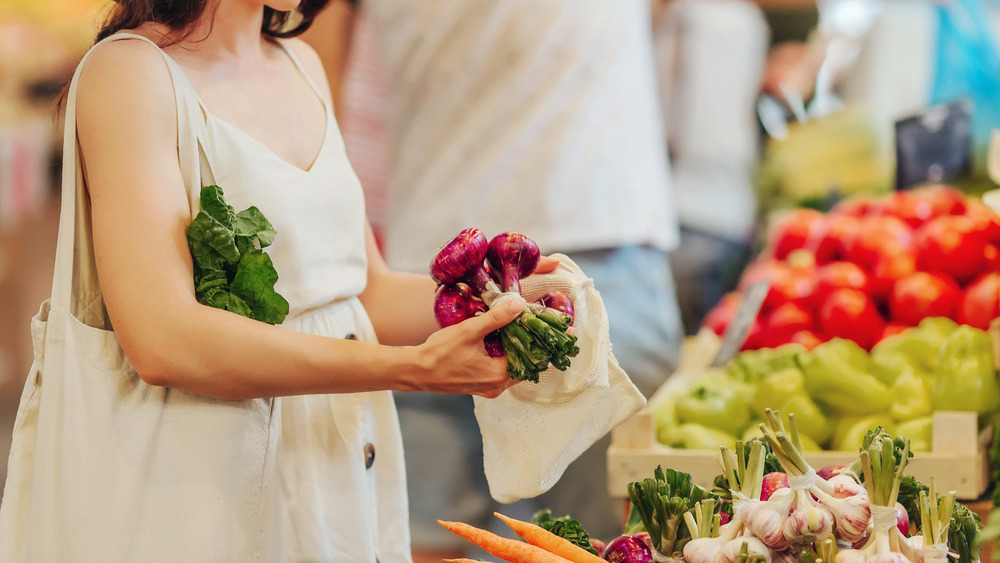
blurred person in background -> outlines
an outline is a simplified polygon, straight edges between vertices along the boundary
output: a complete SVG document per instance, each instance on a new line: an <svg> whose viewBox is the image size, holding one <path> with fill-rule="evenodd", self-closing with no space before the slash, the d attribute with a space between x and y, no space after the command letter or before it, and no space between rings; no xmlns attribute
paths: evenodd
<svg viewBox="0 0 1000 563"><path fill-rule="evenodd" d="M677 363L682 330L668 255L676 246L678 232L657 92L649 1L494 0L479 2L460 0L365 0L362 4L371 23L387 77L388 169L389 210L384 229L385 256L394 269L423 273L439 247L464 228L477 226L490 236L513 230L535 239L544 253L564 252L592 278L607 307L614 353L635 384L648 396L672 373ZM436 524L435 518L459 520L492 528L495 506L486 489L481 441L470 398L444 399L430 395L396 396L407 454L407 469L416 484L409 495L414 548L428 552L428 560L459 554L465 543ZM537 508L551 508L556 515L571 514L595 537L609 539L622 531L621 507L607 492L606 453L607 437L578 458L550 491L529 502L523 501L502 510L528 518ZM343 69L352 15L345 3L335 6L310 36L333 45L322 54L332 75Z"/></svg>
<svg viewBox="0 0 1000 563"><path fill-rule="evenodd" d="M771 48L771 31L765 11L791 16L815 9L815 0L652 0L654 34L659 90L672 171L672 184L680 226L680 245L670 256L686 334L696 333L706 313L729 291L735 288L741 272L752 256L758 231L758 206L754 175L760 154L761 134L756 112L757 100L762 92L779 93L782 88L796 87L807 97L816 70L802 41L787 40Z"/></svg>
<svg viewBox="0 0 1000 563"><path fill-rule="evenodd" d="M739 274L750 257L755 236L758 210L753 175L758 158L760 138L755 109L767 56L769 36L767 24L758 5L745 0L671 0L654 7L655 22L654 33L661 100L670 153L673 186L681 230L679 248L670 256L686 333L696 333L706 312L736 285Z"/></svg>

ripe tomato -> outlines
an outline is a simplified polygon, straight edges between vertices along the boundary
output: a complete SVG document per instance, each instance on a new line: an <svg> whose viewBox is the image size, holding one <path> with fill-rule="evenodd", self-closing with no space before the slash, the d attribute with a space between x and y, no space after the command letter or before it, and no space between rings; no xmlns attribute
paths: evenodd
<svg viewBox="0 0 1000 563"><path fill-rule="evenodd" d="M763 327L759 319L755 319L747 333L747 336L740 350L755 350L766 346L764 335Z"/></svg>
<svg viewBox="0 0 1000 563"><path fill-rule="evenodd" d="M931 271L938 271L946 273L962 283L970 280L983 271L983 260L987 243L982 231L976 229L974 221L967 216L957 215L948 215L934 218L917 231L916 239L918 268Z"/></svg>
<svg viewBox="0 0 1000 563"><path fill-rule="evenodd" d="M913 231L905 222L894 216L884 215L861 218L858 234L845 250L847 259L860 265L865 268L871 268L880 255L890 254L913 247Z"/></svg>
<svg viewBox="0 0 1000 563"><path fill-rule="evenodd" d="M995 244L1000 243L1000 217L991 209L975 200L969 200L966 207L965 216L970 218L975 225L974 229L982 233L988 242Z"/></svg>
<svg viewBox="0 0 1000 563"><path fill-rule="evenodd" d="M857 217L850 215L829 214L826 219L821 230L812 238L806 242L806 247L813 250L818 264L824 264L831 261L843 259L846 255L846 250L853 242L860 232L861 220Z"/></svg>
<svg viewBox="0 0 1000 563"><path fill-rule="evenodd" d="M819 326L823 332L832 336L849 339L854 341L866 349L870 349L878 340L884 329L885 321L879 312L874 302L863 292L858 289L837 289L830 293L821 305L819 313Z"/></svg>
<svg viewBox="0 0 1000 563"><path fill-rule="evenodd" d="M812 329L814 325L813 313L807 308L792 301L779 306L765 315L762 322L763 327L768 336L777 340L783 340L783 344L795 332Z"/></svg>
<svg viewBox="0 0 1000 563"><path fill-rule="evenodd" d="M982 275L966 287L962 296L956 321L984 330L988 329L990 322L1000 315L1000 273L991 272Z"/></svg>
<svg viewBox="0 0 1000 563"><path fill-rule="evenodd" d="M873 267L870 279L871 283L871 295L877 300L882 301L888 298L894 284L900 279L916 272L916 255L912 250L902 249L897 252L889 254L884 254L878 257Z"/></svg>
<svg viewBox="0 0 1000 563"><path fill-rule="evenodd" d="M826 341L827 339L811 330L800 330L791 335L789 342L800 344L811 350Z"/></svg>
<svg viewBox="0 0 1000 563"><path fill-rule="evenodd" d="M838 202L832 209L830 214L857 217L862 217L870 214L877 205L876 198L869 196L855 196Z"/></svg>
<svg viewBox="0 0 1000 563"><path fill-rule="evenodd" d="M845 261L835 261L817 268L816 276L817 282L813 300L817 305L823 301L829 293L837 289L846 288L857 289L869 294L870 285L869 277L863 269L856 264Z"/></svg>
<svg viewBox="0 0 1000 563"><path fill-rule="evenodd" d="M732 320L737 310L742 299L742 295L738 292L734 291L723 296L720 300L706 315L702 322L702 326L710 329L718 335L722 336Z"/></svg>
<svg viewBox="0 0 1000 563"><path fill-rule="evenodd" d="M954 318L961 294L958 284L946 274L929 272L916 272L895 282L889 297L889 308L891 319L907 325L916 326L923 318L939 316Z"/></svg>
<svg viewBox="0 0 1000 563"><path fill-rule="evenodd" d="M908 191L895 191L886 199L880 209L882 213L900 218L912 228L917 229L934 216L934 209L930 201L920 197L916 197Z"/></svg>
<svg viewBox="0 0 1000 563"><path fill-rule="evenodd" d="M995 272L1000 271L1000 247L994 244L988 244L984 246L983 267L983 272Z"/></svg>
<svg viewBox="0 0 1000 563"><path fill-rule="evenodd" d="M920 186L909 191L911 197L928 202L931 206L933 216L937 216L955 214L961 214L965 212L966 204L965 198L961 191L951 186L939 184Z"/></svg>
<svg viewBox="0 0 1000 563"><path fill-rule="evenodd" d="M796 209L777 222L770 236L770 245L773 249L774 257L778 259L785 259L789 253L796 249L805 248L808 240L816 238L822 234L824 219L824 214L818 211L810 209Z"/></svg>
<svg viewBox="0 0 1000 563"><path fill-rule="evenodd" d="M788 269L782 274L775 275L771 280L771 284L762 306L762 311L770 311L788 302L802 303L807 302L815 291L816 285L815 270L799 269Z"/></svg>
<svg viewBox="0 0 1000 563"><path fill-rule="evenodd" d="M790 268L785 262L771 258L759 258L752 262L744 269L737 289L742 292L754 284L765 279L769 279L773 280L784 275Z"/></svg>

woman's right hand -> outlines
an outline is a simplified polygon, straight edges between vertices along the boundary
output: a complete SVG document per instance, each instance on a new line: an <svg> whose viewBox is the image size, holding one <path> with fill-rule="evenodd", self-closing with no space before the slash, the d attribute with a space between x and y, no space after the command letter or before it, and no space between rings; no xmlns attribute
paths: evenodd
<svg viewBox="0 0 1000 563"><path fill-rule="evenodd" d="M453 394L479 395L488 398L495 398L517 382L509 376L505 357L493 358L487 355L482 341L486 335L512 322L526 305L523 299L513 299L485 313L438 331L431 335L424 344L416 347L418 367L410 384L411 390Z"/></svg>

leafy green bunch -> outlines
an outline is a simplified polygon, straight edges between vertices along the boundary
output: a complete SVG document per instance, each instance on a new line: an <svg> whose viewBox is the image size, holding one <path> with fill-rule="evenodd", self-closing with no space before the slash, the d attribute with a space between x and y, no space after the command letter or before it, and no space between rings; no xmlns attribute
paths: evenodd
<svg viewBox="0 0 1000 563"><path fill-rule="evenodd" d="M631 483L627 487L631 508L626 528L628 533L636 533L644 530L649 533L651 541L658 552L667 556L682 552L684 546L691 538L690 533L684 521L684 514L694 509L696 504L705 499L717 499L716 495L694 483L690 474L669 468L664 471L659 465L654 471L654 477ZM715 503L715 512L719 504Z"/></svg>
<svg viewBox="0 0 1000 563"><path fill-rule="evenodd" d="M225 202L222 188L213 185L202 188L200 195L201 210L188 228L187 237L194 264L194 278L197 297L200 303L271 324L281 324L289 310L289 303L273 288L278 276L268 255L261 250L273 242L276 232L270 223L255 206L237 213Z"/></svg>
<svg viewBox="0 0 1000 563"><path fill-rule="evenodd" d="M563 538L595 555L599 555L596 549L592 546L589 535L584 529L579 522L573 519L568 515L557 518L553 517L550 509L543 509L536 512L532 517L531 522L552 533L555 535Z"/></svg>

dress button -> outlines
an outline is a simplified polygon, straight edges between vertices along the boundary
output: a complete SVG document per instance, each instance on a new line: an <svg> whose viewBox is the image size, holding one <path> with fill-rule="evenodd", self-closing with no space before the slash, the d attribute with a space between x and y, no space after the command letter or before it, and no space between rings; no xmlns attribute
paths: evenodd
<svg viewBox="0 0 1000 563"><path fill-rule="evenodd" d="M367 443L364 447L365 461L366 469L371 468L374 462L375 458L375 448L373 444Z"/></svg>
<svg viewBox="0 0 1000 563"><path fill-rule="evenodd" d="M345 339L350 340L357 340L357 339L356 335L352 333L348 333L345 337Z"/></svg>

